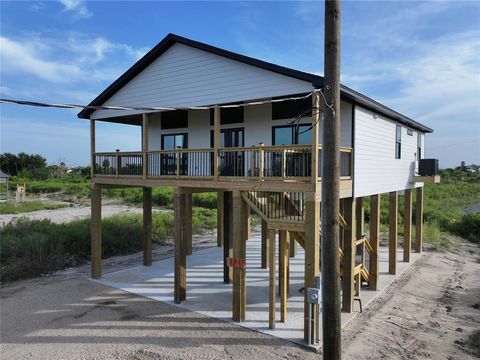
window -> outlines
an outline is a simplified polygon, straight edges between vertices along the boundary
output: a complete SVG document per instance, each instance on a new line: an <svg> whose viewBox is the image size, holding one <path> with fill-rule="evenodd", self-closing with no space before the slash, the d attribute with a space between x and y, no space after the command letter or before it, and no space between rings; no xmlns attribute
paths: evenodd
<svg viewBox="0 0 480 360"><path fill-rule="evenodd" d="M407 129L407 135L412 136L413 136L413 130L411 129Z"/></svg>
<svg viewBox="0 0 480 360"><path fill-rule="evenodd" d="M400 125L396 125L396 131L395 150L395 158L397 159L401 159L401 137L402 129Z"/></svg>
<svg viewBox="0 0 480 360"><path fill-rule="evenodd" d="M283 119L287 119L294 118L300 115L307 117L312 115L312 101L311 97L299 100L292 100L272 103L272 120ZM297 96L301 96L305 94L300 94ZM278 99L277 97L273 99Z"/></svg>
<svg viewBox="0 0 480 360"><path fill-rule="evenodd" d="M161 128L163 129L188 128L188 111L184 110L175 110L173 111L167 111L161 113Z"/></svg>
<svg viewBox="0 0 480 360"><path fill-rule="evenodd" d="M303 144L311 144L311 124L303 124L296 126L297 125L277 126L272 128L272 141L273 145L280 145Z"/></svg>
<svg viewBox="0 0 480 360"><path fill-rule="evenodd" d="M238 107L236 108L221 108L220 111L220 121L221 125L227 124L242 123L244 122L244 107ZM214 109L210 109L210 125L213 126L214 124Z"/></svg>
<svg viewBox="0 0 480 360"><path fill-rule="evenodd" d="M421 133L418 133L417 136L417 159L419 162L422 157L422 152L421 141L422 141L421 137Z"/></svg>

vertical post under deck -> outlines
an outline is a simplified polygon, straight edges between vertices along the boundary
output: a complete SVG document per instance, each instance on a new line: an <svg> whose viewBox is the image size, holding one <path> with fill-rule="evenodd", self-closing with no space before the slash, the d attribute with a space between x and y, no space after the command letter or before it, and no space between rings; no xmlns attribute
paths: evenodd
<svg viewBox="0 0 480 360"><path fill-rule="evenodd" d="M269 329L275 329L276 315L276 275L275 242L275 229L268 229L267 233L267 237L269 245L268 253L269 261Z"/></svg>
<svg viewBox="0 0 480 360"><path fill-rule="evenodd" d="M284 322L286 321L287 311L287 302L288 280L287 268L288 260L288 235L286 230L280 230L279 233L279 287L280 303L280 307L281 321Z"/></svg>
<svg viewBox="0 0 480 360"><path fill-rule="evenodd" d="M102 253L102 240L101 217L101 189L100 185L94 184L92 186L91 209L91 277L98 280L101 276L102 270L101 265Z"/></svg>
<svg viewBox="0 0 480 360"><path fill-rule="evenodd" d="M389 274L396 274L397 264L397 244L398 222L398 195L396 191L394 191L389 193Z"/></svg>
<svg viewBox="0 0 480 360"><path fill-rule="evenodd" d="M233 229L232 233L233 251L233 259L238 265L233 267L233 274L232 315L234 321L238 321L240 322L245 320L246 300L246 270L244 266L240 266L241 261L245 262L246 258L246 243L245 232L241 230L244 225L244 220L246 204L242 198L240 191L232 191L232 198L233 202L232 207L233 218L235 219L232 224Z"/></svg>
<svg viewBox="0 0 480 360"><path fill-rule="evenodd" d="M232 207L233 200L231 191L225 191L224 194L224 243L223 247L224 259L224 283L230 283L233 278L233 269L228 264L227 259L233 257L233 221L234 223Z"/></svg>
<svg viewBox="0 0 480 360"><path fill-rule="evenodd" d="M192 219L192 194L193 193L189 192L184 194L184 202L185 200L184 209L184 213L183 217L184 225L184 232L183 232L186 250L186 255L191 255L193 250L192 247L193 247L192 240L193 242Z"/></svg>
<svg viewBox="0 0 480 360"><path fill-rule="evenodd" d="M415 245L415 250L418 254L422 252L423 232L423 191L423 187L416 188L416 225L415 238L416 236Z"/></svg>
<svg viewBox="0 0 480 360"><path fill-rule="evenodd" d="M184 229L183 222L185 199L185 195L181 190L181 188L175 188L174 195L175 238L175 247L174 270L174 301L178 304L186 299L186 253L184 237L183 233Z"/></svg>
<svg viewBox="0 0 480 360"><path fill-rule="evenodd" d="M349 313L353 311L354 288L355 250L356 233L357 229L355 224L356 212L355 200L353 197L343 199L344 207L344 216L347 223L347 228L344 229L344 245L343 278L342 283L343 287L342 300L342 310Z"/></svg>
<svg viewBox="0 0 480 360"><path fill-rule="evenodd" d="M311 334L312 338L316 339L316 325L318 320L318 313L313 314L313 321L309 324L308 319L309 305L306 298L307 289L311 287L315 287L315 277L319 275L320 271L320 194L316 192L305 193L305 265L304 286L305 290L304 307L304 340L308 343L312 343L312 341L308 339L308 334Z"/></svg>
<svg viewBox="0 0 480 360"><path fill-rule="evenodd" d="M412 195L410 189L406 189L404 195L404 227L403 250L403 262L410 262L411 244L411 238L412 216Z"/></svg>
<svg viewBox="0 0 480 360"><path fill-rule="evenodd" d="M222 247L224 242L224 192L222 191L218 191L217 194L217 247Z"/></svg>
<svg viewBox="0 0 480 360"><path fill-rule="evenodd" d="M96 136L95 121L96 120L90 120L90 146L91 162L91 166L90 173L91 179L93 179L95 175L95 167L96 165L95 161L96 143L95 134Z"/></svg>
<svg viewBox="0 0 480 360"><path fill-rule="evenodd" d="M373 290L378 290L379 264L379 239L380 227L380 194L371 195L370 200L370 237L369 241L372 248L372 251L370 255L369 276L369 288Z"/></svg>
<svg viewBox="0 0 480 360"><path fill-rule="evenodd" d="M146 266L150 266L152 263L152 188L148 187L143 187L143 264Z"/></svg>
<svg viewBox="0 0 480 360"><path fill-rule="evenodd" d="M268 257L269 252L268 231L268 225L266 221L262 219L261 222L261 268L266 270L269 266L269 255Z"/></svg>

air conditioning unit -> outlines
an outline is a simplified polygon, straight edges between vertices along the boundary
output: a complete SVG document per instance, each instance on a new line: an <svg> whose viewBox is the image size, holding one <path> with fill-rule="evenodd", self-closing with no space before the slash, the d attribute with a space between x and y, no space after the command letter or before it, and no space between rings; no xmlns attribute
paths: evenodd
<svg viewBox="0 0 480 360"><path fill-rule="evenodd" d="M439 170L438 159L420 159L419 162L418 172L420 176L434 176L439 175Z"/></svg>

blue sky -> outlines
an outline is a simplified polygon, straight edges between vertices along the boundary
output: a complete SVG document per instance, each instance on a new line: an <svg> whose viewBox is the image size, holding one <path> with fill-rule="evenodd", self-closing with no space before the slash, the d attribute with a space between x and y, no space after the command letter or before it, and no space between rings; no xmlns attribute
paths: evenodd
<svg viewBox="0 0 480 360"><path fill-rule="evenodd" d="M0 1L0 97L51 102L88 103L168 33L172 32L236 52L305 71L323 74L323 2L152 2L60 0L62 1ZM427 136L426 156L439 158L442 167L454 166L461 161L480 163L480 2L444 1L342 1L342 27L341 70L343 83L433 128L435 133ZM29 108L10 105L0 105L1 152L17 152L42 153L51 164L64 161L70 164L83 165L88 163L89 143L88 121L76 119L76 110ZM136 150L140 147L140 130L101 123L98 127L97 149L107 151L117 148Z"/></svg>

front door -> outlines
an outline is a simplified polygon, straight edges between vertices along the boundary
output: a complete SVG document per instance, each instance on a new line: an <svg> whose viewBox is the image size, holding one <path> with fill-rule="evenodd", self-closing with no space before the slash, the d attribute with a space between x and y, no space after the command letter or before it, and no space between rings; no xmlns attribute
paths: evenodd
<svg viewBox="0 0 480 360"><path fill-rule="evenodd" d="M168 134L162 135L162 150L172 150L183 149L188 147L188 135L185 133L180 133L178 134ZM160 175L176 175L177 163L177 153L168 153L166 154L161 154L160 161L161 161L160 168ZM187 175L188 157L188 153L182 153L180 157L180 175Z"/></svg>
<svg viewBox="0 0 480 360"><path fill-rule="evenodd" d="M244 155L242 151L223 151L220 156L220 176L244 176L245 171L244 164ZM232 129L221 129L220 138L220 148L233 148L244 147L244 128L234 128ZM213 129L211 132L211 147L213 147Z"/></svg>

